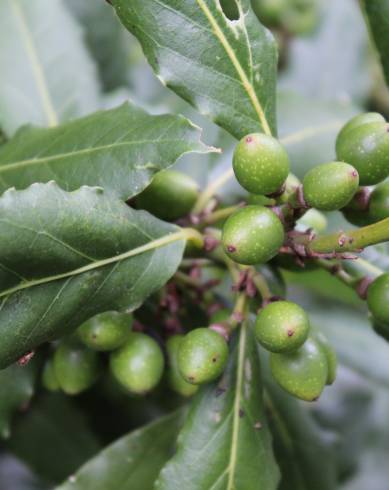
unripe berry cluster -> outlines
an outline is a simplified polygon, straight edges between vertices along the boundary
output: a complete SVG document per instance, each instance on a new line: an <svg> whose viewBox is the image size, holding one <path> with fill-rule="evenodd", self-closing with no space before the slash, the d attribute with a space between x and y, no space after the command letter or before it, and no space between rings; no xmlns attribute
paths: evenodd
<svg viewBox="0 0 389 490"><path fill-rule="evenodd" d="M313 401L319 398L326 384L332 384L336 375L336 356L332 348L322 334L311 329L309 319L305 311L297 304L287 301L276 301L265 306L259 313L256 320L255 331L256 338L261 345L270 352L270 365L273 376L284 389L294 396L306 401Z"/></svg>

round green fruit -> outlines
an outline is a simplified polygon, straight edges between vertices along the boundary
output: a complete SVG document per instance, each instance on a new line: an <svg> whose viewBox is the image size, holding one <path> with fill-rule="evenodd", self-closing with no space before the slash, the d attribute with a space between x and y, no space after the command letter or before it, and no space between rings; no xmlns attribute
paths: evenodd
<svg viewBox="0 0 389 490"><path fill-rule="evenodd" d="M337 357L335 351L323 333L317 330L314 333L314 337L319 344L326 356L328 368L328 374L326 384L329 385L333 384L336 378L337 370Z"/></svg>
<svg viewBox="0 0 389 490"><path fill-rule="evenodd" d="M306 340L308 336L310 328L309 318L303 309L297 304L287 301L278 301L269 304L261 310L256 319L255 332L256 339L263 347L272 352L281 353L291 352L301 347Z"/></svg>
<svg viewBox="0 0 389 490"><path fill-rule="evenodd" d="M385 219L389 217L389 182L384 182L377 186L373 191L370 197L368 214L371 222L376 222Z"/></svg>
<svg viewBox="0 0 389 490"><path fill-rule="evenodd" d="M380 122L385 122L385 118L381 114L373 112L368 112L370 113L365 113L358 115L354 117L345 124L340 131L337 137L336 144L336 150L338 150L338 146L341 144L344 139L346 134L350 131L358 127L362 126L366 124Z"/></svg>
<svg viewBox="0 0 389 490"><path fill-rule="evenodd" d="M307 401L316 401L321 394L327 382L328 376L328 367L326 355L318 342L312 338L308 338L301 348L291 353L282 354L270 353L270 365L273 376L282 388L297 398Z"/></svg>
<svg viewBox="0 0 389 490"><path fill-rule="evenodd" d="M372 319L372 325L375 332L387 341L389 342L389 324L386 324L380 323Z"/></svg>
<svg viewBox="0 0 389 490"><path fill-rule="evenodd" d="M279 218L270 210L261 206L248 206L238 210L228 218L223 227L222 242L224 250L231 259L241 264L251 265L261 263L265 263L275 256L282 245L284 241L284 228Z"/></svg>
<svg viewBox="0 0 389 490"><path fill-rule="evenodd" d="M355 168L348 164L343 162L333 162L322 164L310 170L303 179L303 187L304 197L309 206L325 211L332 211L340 209L347 205L357 191L359 183L358 173Z"/></svg>
<svg viewBox="0 0 389 490"><path fill-rule="evenodd" d="M362 125L348 131L343 137L338 140L337 149L337 158L353 165L358 170L361 185L373 185L378 183L385 179L389 174L389 124L384 122L376 122Z"/></svg>
<svg viewBox="0 0 389 490"><path fill-rule="evenodd" d="M252 6L254 11L257 16L263 23L273 25L277 25L280 23L284 9L288 6L288 0L251 0Z"/></svg>
<svg viewBox="0 0 389 490"><path fill-rule="evenodd" d="M110 354L110 368L113 375L121 385L134 394L143 394L148 392L156 386L162 377L164 366L164 359L163 354L157 342L149 336L139 332L130 332L126 343L116 351Z"/></svg>
<svg viewBox="0 0 389 490"><path fill-rule="evenodd" d="M367 295L367 299L368 307L375 321L379 323L384 325L389 324L389 273L384 273L372 282L368 288Z"/></svg>
<svg viewBox="0 0 389 490"><path fill-rule="evenodd" d="M183 377L180 372L178 366L178 353L184 337L183 335L175 335L170 337L166 343L166 347L168 356L169 364L168 368L167 373L168 382L171 388L176 392L185 397L189 397L195 394L198 390L198 386L187 382Z"/></svg>
<svg viewBox="0 0 389 490"><path fill-rule="evenodd" d="M196 182L191 178L183 173L171 170L166 170L156 174L151 183L136 199L137 206L148 211L157 217L164 220L170 221L174 221L190 213L198 197L198 187Z"/></svg>
<svg viewBox="0 0 389 490"><path fill-rule="evenodd" d="M107 351L114 350L121 346L126 340L132 326L133 318L131 315L112 311L113 312L106 312L95 316L80 326L77 331L79 337L84 344L90 348L99 351Z"/></svg>
<svg viewBox="0 0 389 490"><path fill-rule="evenodd" d="M228 345L224 338L218 333L208 328L198 328L188 333L184 338L180 346L178 356L178 366L181 374L187 382L194 384L203 384L212 381L221 375L225 367L228 356Z"/></svg>
<svg viewBox="0 0 389 490"><path fill-rule="evenodd" d="M251 205L270 206L274 204L275 202L274 200L270 198L263 195L253 194L249 194L246 200L247 204Z"/></svg>
<svg viewBox="0 0 389 490"><path fill-rule="evenodd" d="M287 178L285 182L285 187L283 193L277 198L277 202L280 204L284 204L288 202L289 198L293 195L301 184L300 180L293 174L290 173Z"/></svg>
<svg viewBox="0 0 389 490"><path fill-rule="evenodd" d="M286 151L276 138L259 133L254 133L246 136L240 141L236 147L233 158L233 167L235 175L239 183L248 191L255 194L267 195L278 191L284 183L289 173L289 159Z"/></svg>
<svg viewBox="0 0 389 490"><path fill-rule="evenodd" d="M82 345L72 341L61 343L55 353L53 360L54 370L55 376L61 389L68 395L76 395L86 390L92 386L96 380L100 370L98 354Z"/></svg>
<svg viewBox="0 0 389 490"><path fill-rule="evenodd" d="M45 388L49 391L50 391L54 392L59 390L60 386L58 380L56 376L52 359L48 359L45 363L43 368L42 377L42 383Z"/></svg>

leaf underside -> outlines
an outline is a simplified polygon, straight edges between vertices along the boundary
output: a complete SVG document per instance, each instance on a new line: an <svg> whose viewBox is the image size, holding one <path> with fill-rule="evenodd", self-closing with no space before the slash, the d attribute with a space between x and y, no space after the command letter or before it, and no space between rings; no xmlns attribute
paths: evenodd
<svg viewBox="0 0 389 490"><path fill-rule="evenodd" d="M54 179L64 190L76 190L82 185L99 186L104 187L106 193L125 200L139 193L148 185L155 173L174 164L179 157L188 152L205 153L212 150L200 142L200 129L194 126L185 117L173 115L150 115L138 107L126 103L115 109L98 112L55 128L47 129L23 127L11 141L0 148L0 192L13 186L21 190L35 182L47 182Z"/></svg>
<svg viewBox="0 0 389 490"><path fill-rule="evenodd" d="M150 64L161 81L205 115L239 139L249 132L276 133L275 98L277 58L276 45L271 33L261 25L251 9L250 0L236 0L240 16L236 21L229 20L225 15L218 0L113 0L112 2L124 26L137 37Z"/></svg>
<svg viewBox="0 0 389 490"><path fill-rule="evenodd" d="M30 123L45 126L52 126L95 110L99 107L99 88L95 67L83 43L81 30L66 9L64 3L60 0L1 0L0 8L0 124L8 135L12 135L23 124Z"/></svg>
<svg viewBox="0 0 389 490"><path fill-rule="evenodd" d="M70 331L95 314L112 309L125 309L130 311L140 306L146 297L163 286L173 274L181 261L185 241L180 234L177 227L158 220L146 212L133 210L119 200L112 200L101 189L85 187L71 193L64 191L53 182L46 184L35 184L24 191L8 190L0 199L0 247L1 251L0 274L0 366L5 367L42 342L54 339ZM162 237L168 237L173 233L172 243L129 257L120 256ZM85 266L90 269L82 273L76 271ZM58 278L61 273L67 277Z"/></svg>

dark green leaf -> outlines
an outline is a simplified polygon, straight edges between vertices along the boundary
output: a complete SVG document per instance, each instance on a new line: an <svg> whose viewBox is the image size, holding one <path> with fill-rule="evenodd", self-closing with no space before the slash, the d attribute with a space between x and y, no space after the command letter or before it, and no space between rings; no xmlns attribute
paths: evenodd
<svg viewBox="0 0 389 490"><path fill-rule="evenodd" d="M62 395L46 395L37 402L33 404L26 414L19 418L7 447L21 460L34 470L37 475L49 482L59 483L100 450L101 446L88 426L87 420L68 397ZM39 441L39 450L37 450L37 441Z"/></svg>
<svg viewBox="0 0 389 490"><path fill-rule="evenodd" d="M125 490L152 490L154 482L162 466L172 453L179 428L182 422L182 413L175 412L127 435L111 445L90 461L56 490L106 490L110 489Z"/></svg>
<svg viewBox="0 0 389 490"><path fill-rule="evenodd" d="M34 392L37 369L37 362L34 360L25 366L14 365L0 371L0 437L5 438L9 438L11 431L11 421L15 411L26 408Z"/></svg>
<svg viewBox="0 0 389 490"><path fill-rule="evenodd" d="M139 39L150 64L162 82L218 124L238 138L250 132L263 131L267 133L275 132L275 88L277 57L275 42L271 34L259 22L251 9L250 0L236 0L240 16L238 20L231 21L225 16L218 0L113 0L113 4L124 25Z"/></svg>
<svg viewBox="0 0 389 490"><path fill-rule="evenodd" d="M83 321L100 312L118 309L133 310L140 306L146 297L166 283L180 263L185 243L186 234L177 227L158 220L145 212L132 210L125 203L107 198L101 189L85 187L72 193L64 192L54 182L46 184L35 184L24 191L8 190L0 199L1 232L0 237L1 260L0 267L0 366L4 367L41 343L58 337L80 325Z"/></svg>
<svg viewBox="0 0 389 490"><path fill-rule="evenodd" d="M267 402L269 410L269 419L275 442L275 453L282 472L282 479L280 490L333 490L337 489L336 480L336 468L331 445L331 439L328 434L324 433L314 421L311 415L300 402L284 392L268 377L266 386L267 390Z"/></svg>
<svg viewBox="0 0 389 490"><path fill-rule="evenodd" d="M191 151L206 152L211 150L199 141L200 129L194 126L184 117L171 115L151 116L141 109L127 103L116 109L98 112L86 117L52 129L24 128L11 141L0 148L0 192L10 187L23 188L37 181L46 182L55 179L58 184L67 190L74 190L83 185L98 185L103 187L107 193L126 199L142 191L148 184L155 173L172 165L180 156Z"/></svg>
<svg viewBox="0 0 389 490"><path fill-rule="evenodd" d="M279 480L279 472L272 453L271 439L264 411L263 394L259 361L254 338L248 327L243 326L235 338L231 350L229 362L224 375L218 383L203 388L195 398L178 439L178 450L172 460L164 467L156 484L157 490L197 490L201 489L214 490L230 490L234 489L255 490L259 489L276 490Z"/></svg>
<svg viewBox="0 0 389 490"><path fill-rule="evenodd" d="M389 84L389 0L360 0L366 12L366 20L370 26L371 34L378 50L387 84Z"/></svg>
<svg viewBox="0 0 389 490"><path fill-rule="evenodd" d="M97 83L95 67L83 45L79 28L64 7L61 0L1 0L0 6L0 123L9 136L20 126L27 123L48 126L54 126L61 122L84 114L98 108L99 88Z"/></svg>

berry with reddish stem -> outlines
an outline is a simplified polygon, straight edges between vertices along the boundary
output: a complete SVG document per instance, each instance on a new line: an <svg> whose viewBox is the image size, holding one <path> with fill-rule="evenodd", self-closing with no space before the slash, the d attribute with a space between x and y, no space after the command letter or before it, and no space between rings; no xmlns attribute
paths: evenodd
<svg viewBox="0 0 389 490"><path fill-rule="evenodd" d="M170 386L174 391L185 397L189 397L195 394L198 390L198 386L187 382L183 377L180 372L178 366L178 353L183 340L184 340L184 335L175 335L170 337L166 343L166 348L168 356L168 361L169 363L167 371L167 379Z"/></svg>

